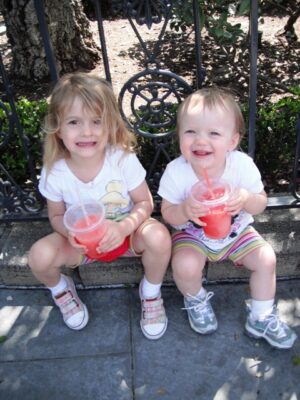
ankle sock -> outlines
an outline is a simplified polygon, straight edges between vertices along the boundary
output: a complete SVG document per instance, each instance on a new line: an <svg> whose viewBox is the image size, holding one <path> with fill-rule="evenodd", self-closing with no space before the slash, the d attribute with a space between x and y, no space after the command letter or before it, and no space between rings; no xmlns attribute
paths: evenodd
<svg viewBox="0 0 300 400"><path fill-rule="evenodd" d="M274 303L274 299L264 301L260 301L252 299L251 300L251 312L250 314L252 319L257 320L262 320L272 313Z"/></svg>
<svg viewBox="0 0 300 400"><path fill-rule="evenodd" d="M54 297L61 293L65 290L67 286L67 282L64 277L65 276L61 274L60 276L60 280L59 280L58 284L53 287L48 287L48 288L51 292L53 297Z"/></svg>
<svg viewBox="0 0 300 400"><path fill-rule="evenodd" d="M162 283L157 284L153 284L148 281L144 275L142 287L142 293L145 298L155 298L159 296Z"/></svg>
<svg viewBox="0 0 300 400"><path fill-rule="evenodd" d="M201 288L198 293L197 293L195 297L197 297L197 298L202 300L203 299L205 298L207 293L206 288L205 290L202 286Z"/></svg>

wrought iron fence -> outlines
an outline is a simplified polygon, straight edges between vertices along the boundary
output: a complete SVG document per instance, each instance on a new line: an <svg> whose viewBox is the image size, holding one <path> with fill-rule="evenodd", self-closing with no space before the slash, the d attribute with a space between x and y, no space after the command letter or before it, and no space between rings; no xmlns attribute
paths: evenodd
<svg viewBox="0 0 300 400"><path fill-rule="evenodd" d="M174 72L164 69L160 61L161 44L171 17L173 4L171 0L149 1L123 1L113 0L111 7L122 11L128 20L138 40L144 55L144 69L131 77L121 88L118 99L120 109L124 118L139 137L151 144L151 150L150 163L147 167L147 179L154 196L156 207L158 213L160 200L156 194L160 177L165 164L171 160L173 141L175 130L175 111L178 104L190 93L202 85L205 75L201 60L201 34L198 1L193 0L193 7L195 42L194 50L196 70L195 88ZM19 119L12 90L12 82L9 82L0 53L0 73L4 90L0 107L4 112L8 122L6 130L3 129L3 120L0 121L0 146L1 152L5 152L12 135L18 135L22 146L20 150L25 154L28 171L28 184L20 185L0 161L0 222L27 220L46 218L45 203L38 191L36 174L28 144L28 139ZM251 4L250 23L250 49L249 104L248 151L251 156L255 156L256 89L257 81L258 6L257 1L252 0ZM269 203L269 207L294 207L300 205L300 198L297 185L300 151L300 122L297 124L297 141L293 169L291 189L291 195L277 198ZM51 79L54 83L58 78L56 64L52 49L46 21L43 1L35 0L34 2L49 68ZM106 79L111 82L110 64L107 51L105 34L101 12L101 1L93 0L99 35ZM145 25L150 29L159 21L161 29L154 47L150 49L139 33L138 26ZM5 106L4 99L10 104L10 110ZM130 105L129 114L126 109L125 103Z"/></svg>

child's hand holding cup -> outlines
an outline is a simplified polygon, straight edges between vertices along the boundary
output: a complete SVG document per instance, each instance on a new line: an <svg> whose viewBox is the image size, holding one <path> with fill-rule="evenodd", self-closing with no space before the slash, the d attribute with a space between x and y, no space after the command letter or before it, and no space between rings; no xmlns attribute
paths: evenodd
<svg viewBox="0 0 300 400"><path fill-rule="evenodd" d="M76 242L85 246L86 250L85 254L91 258L96 258L99 254L96 250L101 240L105 234L107 228L105 220L105 208L101 202L96 202L90 201L86 203L69 207L65 213L63 221L66 228L74 237Z"/></svg>
<svg viewBox="0 0 300 400"><path fill-rule="evenodd" d="M209 187L205 180L198 181L191 189L190 195L195 201L200 203L208 209L207 214L199 217L199 220L207 224L203 226L203 230L206 236L213 239L221 239L225 237L230 233L231 225L231 215L224 211L225 204L229 197L231 192L231 187L229 183L220 179L211 179L209 182Z"/></svg>

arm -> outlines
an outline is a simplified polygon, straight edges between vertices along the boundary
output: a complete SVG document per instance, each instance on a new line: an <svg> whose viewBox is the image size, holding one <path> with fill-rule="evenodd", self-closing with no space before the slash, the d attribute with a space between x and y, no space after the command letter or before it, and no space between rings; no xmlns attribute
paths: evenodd
<svg viewBox="0 0 300 400"><path fill-rule="evenodd" d="M255 215L263 212L266 207L267 203L267 196L264 190L259 193L252 193L245 189L237 188L239 189L234 190L233 194L227 202L225 210L232 215L236 215L242 210L244 210L250 214Z"/></svg>
<svg viewBox="0 0 300 400"><path fill-rule="evenodd" d="M74 235L70 232L68 232L64 225L63 221L63 217L66 210L64 202L57 202L51 201L47 199L48 214L49 220L54 231L60 234L66 238L72 246L78 250L83 254L87 248L83 245L79 244L75 241Z"/></svg>
<svg viewBox="0 0 300 400"><path fill-rule="evenodd" d="M122 244L126 236L128 236L134 232L146 219L150 217L153 210L153 199L147 184L144 180L138 187L130 192L131 199L132 199L134 206L128 216L119 222L111 221L107 220L108 228L104 238L101 241L97 250L101 252L105 252L110 251Z"/></svg>
<svg viewBox="0 0 300 400"><path fill-rule="evenodd" d="M54 231L58 233L67 238L68 238L68 232L64 226L63 221L63 217L66 210L65 205L63 201L59 202L55 202L47 199L48 214L49 220Z"/></svg>

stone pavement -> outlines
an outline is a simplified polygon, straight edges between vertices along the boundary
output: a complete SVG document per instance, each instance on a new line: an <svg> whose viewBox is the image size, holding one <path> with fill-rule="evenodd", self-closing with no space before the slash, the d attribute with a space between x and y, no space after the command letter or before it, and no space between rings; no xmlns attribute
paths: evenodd
<svg viewBox="0 0 300 400"><path fill-rule="evenodd" d="M143 337L139 326L140 310L137 287L79 290L79 294L90 310L90 321L86 328L78 332L69 330L63 323L59 311L53 304L48 291L39 289L0 289L0 400L7 400L97 400L121 400L126 399L161 400L211 400L257 400L271 399L294 400L300 399L300 338L291 350L276 350L262 340L251 339L242 332L245 320L244 301L248 296L248 285L244 283L208 284L207 289L215 292L212 303L219 321L219 330L210 336L200 336L189 328L186 311L181 310L183 299L174 286L163 286L163 292L169 323L166 334L159 341L150 341ZM277 298L280 314L300 335L300 280L278 281Z"/></svg>

